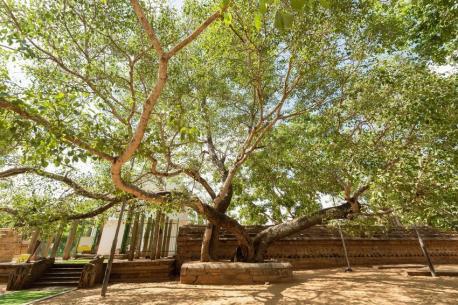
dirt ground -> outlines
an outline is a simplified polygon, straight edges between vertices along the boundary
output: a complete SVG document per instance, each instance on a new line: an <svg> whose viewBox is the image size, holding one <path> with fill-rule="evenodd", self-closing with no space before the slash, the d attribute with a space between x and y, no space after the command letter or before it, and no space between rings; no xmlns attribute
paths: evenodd
<svg viewBox="0 0 458 305"><path fill-rule="evenodd" d="M345 273L342 268L302 271L294 272L295 279L294 283L241 286L208 286L184 285L176 282L131 284L116 284L109 286L107 298L100 297L100 288L74 291L37 304L76 304L81 305L104 304L185 304L214 305L241 304L324 304L328 305L347 304L355 305L364 304L384 305L389 304L432 304L436 305L445 304L458 305L458 277L440 277L436 278L415 276L406 276L406 269L383 269L355 267L353 272ZM458 271L458 266L446 266L436 268L442 271Z"/></svg>

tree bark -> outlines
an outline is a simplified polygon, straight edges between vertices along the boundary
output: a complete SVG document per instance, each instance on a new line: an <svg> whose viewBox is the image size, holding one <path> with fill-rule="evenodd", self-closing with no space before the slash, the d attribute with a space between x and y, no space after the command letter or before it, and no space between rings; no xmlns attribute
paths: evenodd
<svg viewBox="0 0 458 305"><path fill-rule="evenodd" d="M201 254L201 261L206 262L219 259L218 258L216 253L216 249L218 249L220 228L221 227L217 226L210 222L209 221L205 230L202 243ZM214 206L216 210L221 213L226 213L227 209L229 206L232 198L233 192L232 183L229 188L229 192L225 198Z"/></svg>
<svg viewBox="0 0 458 305"><path fill-rule="evenodd" d="M253 240L253 245L255 250L254 261L258 262L262 262L268 247L275 241L291 235L318 224L322 224L328 220L335 219L341 219L345 218L353 212L352 208L356 208L354 202L347 202L343 204L335 207L323 209L311 216L305 216L297 218L287 222L272 226L258 233ZM357 209L359 212L359 203Z"/></svg>
<svg viewBox="0 0 458 305"><path fill-rule="evenodd" d="M209 205L204 203L197 199L189 201L189 206L193 208L197 212L202 215L205 215L210 222L216 226L226 229L235 235L236 238L239 245L240 251L243 255L243 261L251 261L254 256L254 251L253 244L251 238L243 226L239 224L236 220L230 217L224 213L218 212L216 209Z"/></svg>

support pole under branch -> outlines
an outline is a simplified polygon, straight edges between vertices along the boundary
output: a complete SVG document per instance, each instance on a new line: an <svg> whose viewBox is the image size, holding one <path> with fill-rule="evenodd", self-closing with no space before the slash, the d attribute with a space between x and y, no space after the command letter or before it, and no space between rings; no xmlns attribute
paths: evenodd
<svg viewBox="0 0 458 305"><path fill-rule="evenodd" d="M347 265L347 269L346 267L345 272L352 272L352 269L349 260L346 245L342 231L340 225L340 223L338 223L338 227L342 243L346 260Z"/></svg>
<svg viewBox="0 0 458 305"><path fill-rule="evenodd" d="M422 250L424 256L426 257L429 269L432 277L436 277L436 273L435 269L433 265L430 257L425 244L416 226L415 225L414 229L417 235L420 246Z"/></svg>
<svg viewBox="0 0 458 305"><path fill-rule="evenodd" d="M121 208L115 233L110 253L110 256L107 265L104 278L101 293L101 297L105 297L109 280L113 261L115 253L117 243L118 235L124 212L126 203L126 201L124 201Z"/></svg>

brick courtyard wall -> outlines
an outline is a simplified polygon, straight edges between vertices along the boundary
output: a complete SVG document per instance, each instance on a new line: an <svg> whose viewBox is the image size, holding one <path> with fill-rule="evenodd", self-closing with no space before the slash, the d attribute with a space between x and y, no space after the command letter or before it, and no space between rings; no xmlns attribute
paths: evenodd
<svg viewBox="0 0 458 305"><path fill-rule="evenodd" d="M310 269L342 266L346 265L342 244L339 233L336 229L323 226L315 226L299 233L273 243L269 248L266 255L267 260L291 262L294 269ZM358 236L345 236L350 263L354 265L408 264L425 264L425 259L420 249L416 234L413 230L395 229L383 232L381 228L371 228L370 233L365 233ZM434 263L445 264L449 263L458 264L458 232L441 232L428 228L419 228L419 229ZM177 243L177 263L179 267L183 262L199 260L202 238L205 226L192 225L180 227ZM217 251L218 259L223 260L229 260L233 256L236 245L236 241L233 235L223 230ZM265 227L260 226L250 226L246 228L252 237Z"/></svg>
<svg viewBox="0 0 458 305"><path fill-rule="evenodd" d="M20 234L14 230L9 228L0 228L0 262L10 262L14 256L22 253L26 253L27 249L27 242L22 240Z"/></svg>

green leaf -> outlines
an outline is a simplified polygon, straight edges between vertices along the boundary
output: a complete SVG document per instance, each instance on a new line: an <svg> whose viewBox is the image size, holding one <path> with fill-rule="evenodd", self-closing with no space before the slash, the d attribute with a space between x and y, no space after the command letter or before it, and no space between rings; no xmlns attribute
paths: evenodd
<svg viewBox="0 0 458 305"><path fill-rule="evenodd" d="M296 11L300 11L304 6L306 2L306 0L291 0L290 3L292 8Z"/></svg>
<svg viewBox="0 0 458 305"><path fill-rule="evenodd" d="M225 25L229 26L232 22L232 14L229 12L225 12L223 16L224 17L224 21Z"/></svg>
<svg viewBox="0 0 458 305"><path fill-rule="evenodd" d="M259 3L259 11L261 14L265 14L267 11L267 0L260 0Z"/></svg>
<svg viewBox="0 0 458 305"><path fill-rule="evenodd" d="M56 94L55 98L58 100L60 100L64 98L65 96L66 95L62 92L58 92L60 93Z"/></svg>
<svg viewBox="0 0 458 305"><path fill-rule="evenodd" d="M255 28L259 31L261 29L262 23L262 15L258 12L257 12L254 17L254 24Z"/></svg>
<svg viewBox="0 0 458 305"><path fill-rule="evenodd" d="M287 12L278 10L275 16L275 27L281 30L289 29L291 26L294 18L293 15Z"/></svg>

